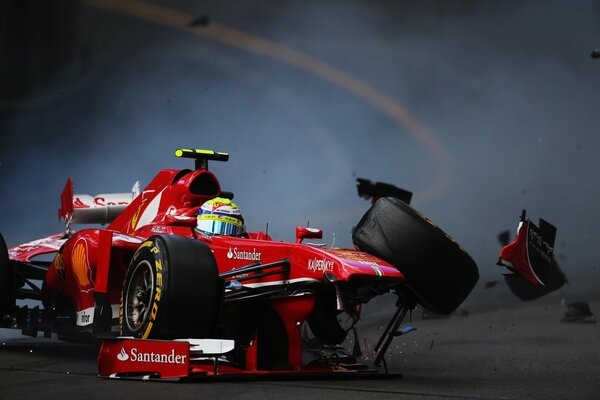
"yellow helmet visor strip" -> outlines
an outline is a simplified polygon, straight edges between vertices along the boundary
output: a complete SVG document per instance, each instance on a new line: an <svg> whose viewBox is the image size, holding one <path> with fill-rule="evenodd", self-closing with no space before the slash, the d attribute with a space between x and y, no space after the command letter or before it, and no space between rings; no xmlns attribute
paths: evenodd
<svg viewBox="0 0 600 400"><path fill-rule="evenodd" d="M213 221L224 222L229 223L241 228L243 225L243 223L241 219L236 218L228 216L216 214L202 214L197 217L198 221Z"/></svg>

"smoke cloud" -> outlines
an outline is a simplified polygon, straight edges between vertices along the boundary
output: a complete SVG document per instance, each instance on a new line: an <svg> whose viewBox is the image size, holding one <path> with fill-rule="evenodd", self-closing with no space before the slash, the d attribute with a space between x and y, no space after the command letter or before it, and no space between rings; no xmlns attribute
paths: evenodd
<svg viewBox="0 0 600 400"><path fill-rule="evenodd" d="M370 205L356 196L355 176L392 183L415 192L415 207L437 223L467 249L479 265L483 281L499 277L497 232L516 228L521 208L527 208L531 218L543 217L558 227L556 257L570 279L573 293L587 292L600 273L595 247L600 240L600 200L598 113L600 106L600 63L588 54L600 45L600 6L592 1L513 2L442 1L386 2L204 2L167 2L163 6L199 15L310 55L361 79L406 108L433 135L449 155L451 161L444 166L398 122L360 97L308 72L255 53L145 21L84 6L76 8L72 48L79 49L61 65L63 73L41 82L24 98L5 98L0 116L0 230L11 246L62 230L55 218L62 187L70 175L78 193L127 192L137 179L145 186L160 168L187 168L190 162L172 157L176 147L198 147L230 152L229 164L211 163L224 189L234 192L250 230L261 230L268 221L270 234L277 240L293 240L295 225L321 226L329 243L335 232L337 246L351 246L351 229ZM443 173L448 185L437 197L425 199L421 194Z"/></svg>

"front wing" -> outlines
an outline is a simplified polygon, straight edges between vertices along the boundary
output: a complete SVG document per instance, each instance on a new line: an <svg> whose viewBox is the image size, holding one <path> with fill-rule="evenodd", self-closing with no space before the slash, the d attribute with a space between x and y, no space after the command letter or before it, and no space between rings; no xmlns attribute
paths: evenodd
<svg viewBox="0 0 600 400"><path fill-rule="evenodd" d="M210 339L147 340L134 339L129 337L106 338L101 346L98 358L98 369L100 377L111 378L151 380L183 380L199 378L289 375L296 374L311 376L350 374L355 375L379 375L380 371L359 363L333 362L329 360L309 364L301 369L279 370L262 370L257 368L257 341L255 340L246 350L246 364L243 368L227 361L227 354L235 348L234 340Z"/></svg>

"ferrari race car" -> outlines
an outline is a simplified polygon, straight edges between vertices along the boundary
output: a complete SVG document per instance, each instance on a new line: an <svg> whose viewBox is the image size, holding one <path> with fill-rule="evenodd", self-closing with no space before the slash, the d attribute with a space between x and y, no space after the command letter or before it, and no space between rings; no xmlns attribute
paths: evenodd
<svg viewBox="0 0 600 400"><path fill-rule="evenodd" d="M178 149L175 156L195 159L195 170L161 170L145 189L126 194L74 195L70 178L62 194L59 216L66 221L66 232L7 249L0 235L0 305L1 327L21 329L24 334L36 336L39 331L66 340L103 339L98 361L100 376L144 376L158 378L179 378L193 375L254 374L296 372L346 372L373 371L339 346L360 318L362 305L377 296L391 292L397 296L396 309L390 311L390 320L376 347L375 367L385 364L384 355L394 337L409 332L410 328L399 329L405 314L419 305L434 313L450 314L465 300L479 278L477 266L465 250L427 218L396 197L380 197L357 224L351 236L356 249L339 249L302 241L322 238L322 229L296 227L296 243L274 242L267 232L246 231L231 192L223 191L216 176L208 170L208 161L228 161L229 154L205 150ZM109 224L105 227L72 231L71 224ZM24 299L41 301L41 306L22 305ZM40 255L53 254L53 261L38 261Z"/></svg>

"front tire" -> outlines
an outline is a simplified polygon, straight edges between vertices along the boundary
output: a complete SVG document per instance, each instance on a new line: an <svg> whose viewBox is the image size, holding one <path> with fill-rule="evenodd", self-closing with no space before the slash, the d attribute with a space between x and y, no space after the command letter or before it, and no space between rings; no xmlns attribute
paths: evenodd
<svg viewBox="0 0 600 400"><path fill-rule="evenodd" d="M152 237L140 246L132 258L125 278L122 292L120 312L120 335L146 339L204 338L212 335L216 327L223 300L223 281L219 278L216 262L209 247L203 243L196 240L177 236L161 235Z"/></svg>

